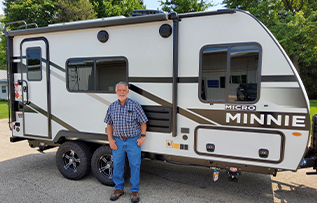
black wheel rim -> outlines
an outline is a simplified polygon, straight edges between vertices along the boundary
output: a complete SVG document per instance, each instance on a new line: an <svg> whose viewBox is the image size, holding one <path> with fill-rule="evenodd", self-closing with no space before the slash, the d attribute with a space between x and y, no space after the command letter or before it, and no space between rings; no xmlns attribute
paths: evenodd
<svg viewBox="0 0 317 203"><path fill-rule="evenodd" d="M74 150L70 150L65 152L64 152L62 156L63 161L64 165L64 168L69 171L74 172L76 172L78 167L80 164L80 159L77 154L76 154Z"/></svg>
<svg viewBox="0 0 317 203"><path fill-rule="evenodd" d="M105 156L101 156L98 163L99 172L104 176L108 178L108 179L112 179L113 169L113 164L112 155L103 155Z"/></svg>

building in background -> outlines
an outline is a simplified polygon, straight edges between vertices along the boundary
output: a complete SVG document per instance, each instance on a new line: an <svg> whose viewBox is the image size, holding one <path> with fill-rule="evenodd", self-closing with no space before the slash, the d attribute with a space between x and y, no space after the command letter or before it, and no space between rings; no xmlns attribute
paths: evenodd
<svg viewBox="0 0 317 203"><path fill-rule="evenodd" d="M8 95L7 97L8 93L7 80L7 71L5 70L0 70L0 99L8 99Z"/></svg>

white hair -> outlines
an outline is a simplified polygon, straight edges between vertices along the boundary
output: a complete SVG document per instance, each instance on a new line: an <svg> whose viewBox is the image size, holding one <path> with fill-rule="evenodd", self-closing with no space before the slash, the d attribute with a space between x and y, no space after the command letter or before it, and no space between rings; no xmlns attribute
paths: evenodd
<svg viewBox="0 0 317 203"><path fill-rule="evenodd" d="M117 89L117 86L121 84L121 85L125 85L128 89L128 83L124 81L121 81L116 84L116 88L114 89Z"/></svg>

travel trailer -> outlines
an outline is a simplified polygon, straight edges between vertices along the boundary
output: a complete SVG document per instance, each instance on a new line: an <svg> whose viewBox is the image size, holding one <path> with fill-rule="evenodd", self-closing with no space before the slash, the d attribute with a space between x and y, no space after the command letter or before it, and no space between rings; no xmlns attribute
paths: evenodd
<svg viewBox="0 0 317 203"><path fill-rule="evenodd" d="M34 28L22 21L13 22L6 25L7 60L8 72L10 117L9 122L12 132L11 143L27 139L30 146L38 148L42 151L54 147L59 147L56 154L56 162L61 174L70 179L81 179L92 170L97 179L103 184L112 185L112 157L105 130L106 126L104 119L108 106L118 98L115 92L115 84L120 81L127 81L130 89L129 97L139 102L142 106L149 120L147 124L147 136L142 148L142 158L197 165L226 170L230 180L236 180L241 171L245 171L276 175L279 169L295 171L301 167L316 167L316 136L310 137L310 114L309 101L303 83L289 58L278 42L266 27L247 11L226 9L213 11L182 14L158 12L148 15L142 15L142 11L136 11L134 17L115 17L50 25L46 27ZM21 23L25 29L13 30L7 29ZM314 154L309 158L302 159L308 154Z"/></svg>

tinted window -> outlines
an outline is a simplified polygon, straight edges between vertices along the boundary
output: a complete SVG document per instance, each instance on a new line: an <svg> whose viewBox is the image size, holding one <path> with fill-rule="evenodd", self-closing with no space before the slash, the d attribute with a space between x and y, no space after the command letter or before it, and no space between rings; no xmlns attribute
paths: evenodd
<svg viewBox="0 0 317 203"><path fill-rule="evenodd" d="M225 101L226 96L225 93L225 79L227 67L227 59L228 47L216 47L214 48L207 48L203 50L202 61L202 73L201 94L201 99L209 101L211 100L216 101Z"/></svg>
<svg viewBox="0 0 317 203"><path fill-rule="evenodd" d="M42 79L41 64L41 48L37 47L39 48L29 48L26 50L27 76L28 80L31 80L38 81Z"/></svg>
<svg viewBox="0 0 317 203"><path fill-rule="evenodd" d="M121 58L111 58L109 59L101 59L96 61L97 81L97 91L114 91L115 89L115 84L116 84L121 81L126 81L127 72L126 71L127 63L126 65L126 60Z"/></svg>
<svg viewBox="0 0 317 203"><path fill-rule="evenodd" d="M69 61L67 65L68 65L68 87L70 91L94 91L94 61L92 60L75 60L73 61Z"/></svg>
<svg viewBox="0 0 317 203"><path fill-rule="evenodd" d="M127 62L125 58L114 57L116 58L101 58L79 59L72 59L67 62L68 83L68 87L69 91L77 91L100 92L114 92L116 84L121 81L127 81Z"/></svg>
<svg viewBox="0 0 317 203"><path fill-rule="evenodd" d="M258 88L259 60L259 47L256 45L229 45L225 46L208 46L202 50L201 62L200 83L201 100L208 102L218 102L253 101L257 99Z"/></svg>
<svg viewBox="0 0 317 203"><path fill-rule="evenodd" d="M258 76L259 51L259 47L252 45L248 46L235 46L231 47L230 52L230 76L231 80L229 85L228 100L231 101L254 101L257 97L257 93L256 84L258 81L257 74ZM247 84L243 90L238 85ZM250 91L250 87L255 87L254 91Z"/></svg>

